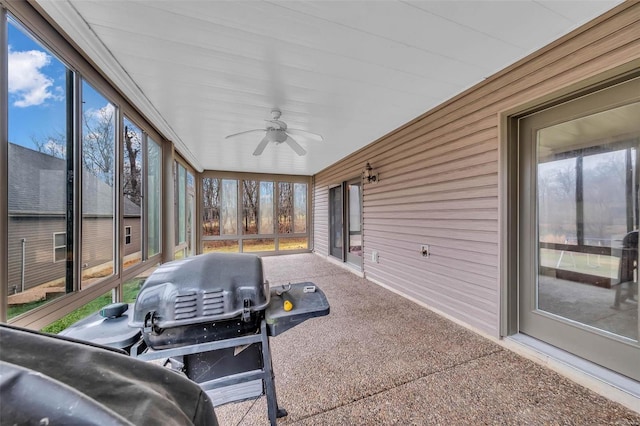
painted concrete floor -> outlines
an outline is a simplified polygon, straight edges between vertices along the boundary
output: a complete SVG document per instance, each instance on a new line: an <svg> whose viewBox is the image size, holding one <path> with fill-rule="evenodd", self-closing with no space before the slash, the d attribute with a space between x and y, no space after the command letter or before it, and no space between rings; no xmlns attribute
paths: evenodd
<svg viewBox="0 0 640 426"><path fill-rule="evenodd" d="M483 424L537 425L640 425L640 414L615 403L432 312L313 254L263 257L266 276L272 286L305 281L312 281L324 291L331 305L331 313L325 317L311 319L272 339L271 345L279 405L288 411L288 416L278 420L278 425L478 425ZM220 425L269 425L265 396L255 400L229 404L215 408Z"/></svg>

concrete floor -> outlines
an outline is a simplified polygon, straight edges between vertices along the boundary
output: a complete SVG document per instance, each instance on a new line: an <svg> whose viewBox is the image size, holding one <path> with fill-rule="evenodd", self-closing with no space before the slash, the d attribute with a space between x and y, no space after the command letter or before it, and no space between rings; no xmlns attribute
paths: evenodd
<svg viewBox="0 0 640 426"><path fill-rule="evenodd" d="M442 425L498 424L563 425L640 425L640 413L629 410L430 311L313 254L263 258L266 276L272 286L293 282L312 281L324 291L331 305L329 316L309 320L271 340L273 361L279 405L290 414L277 422L282 425L389 425L393 424ZM221 425L268 425L265 396L255 400L229 404L215 408Z"/></svg>
<svg viewBox="0 0 640 426"><path fill-rule="evenodd" d="M616 291L615 287L609 289L567 280L558 279L547 276L539 276L539 309L606 331L635 340L638 339L640 325L638 319L639 308L637 300L631 300L620 303L618 307L614 306ZM621 294L627 295L627 284L622 284L626 287L621 289Z"/></svg>

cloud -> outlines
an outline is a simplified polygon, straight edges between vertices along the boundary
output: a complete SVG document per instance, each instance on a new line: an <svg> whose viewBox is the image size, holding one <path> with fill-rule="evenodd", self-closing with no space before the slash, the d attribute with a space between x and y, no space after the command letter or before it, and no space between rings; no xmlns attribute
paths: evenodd
<svg viewBox="0 0 640 426"><path fill-rule="evenodd" d="M42 147L41 151L42 151L56 157L64 159L66 155L66 146L59 141L53 139L49 139Z"/></svg>
<svg viewBox="0 0 640 426"><path fill-rule="evenodd" d="M106 122L113 120L115 112L115 107L112 103L108 103L101 108L96 109L94 108L87 109L84 114L85 114L86 119L91 120L96 120Z"/></svg>
<svg viewBox="0 0 640 426"><path fill-rule="evenodd" d="M9 45L8 68L8 83L9 93L17 97L13 104L15 107L24 107L40 105L49 99L61 99L61 97L54 94L52 90L58 90L52 86L55 84L53 79L43 73L41 69L45 67L51 63L51 56L44 52L35 50L23 51L12 51Z"/></svg>

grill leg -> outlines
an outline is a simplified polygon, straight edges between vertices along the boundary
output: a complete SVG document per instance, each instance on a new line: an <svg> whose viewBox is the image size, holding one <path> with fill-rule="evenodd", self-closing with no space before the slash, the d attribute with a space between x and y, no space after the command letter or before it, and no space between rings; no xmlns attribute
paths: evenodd
<svg viewBox="0 0 640 426"><path fill-rule="evenodd" d="M264 369L264 374L265 392L267 399L268 413L270 424L275 426L278 418L284 417L288 415L287 411L285 409L278 407L277 400L271 354L269 344L266 323L263 319L261 323L261 339Z"/></svg>

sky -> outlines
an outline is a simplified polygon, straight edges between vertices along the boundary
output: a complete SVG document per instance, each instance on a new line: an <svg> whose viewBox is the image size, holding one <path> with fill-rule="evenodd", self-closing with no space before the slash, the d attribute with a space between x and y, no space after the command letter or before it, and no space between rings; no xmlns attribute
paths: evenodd
<svg viewBox="0 0 640 426"><path fill-rule="evenodd" d="M39 43L29 36L21 26L10 19L8 27L9 53L8 68L9 114L9 142L35 149L34 138L44 143L50 137L64 134L66 126L65 112L66 106L66 68L64 64ZM106 100L95 90L85 90L83 94L84 109L98 110L107 106Z"/></svg>

